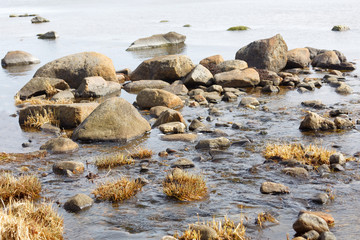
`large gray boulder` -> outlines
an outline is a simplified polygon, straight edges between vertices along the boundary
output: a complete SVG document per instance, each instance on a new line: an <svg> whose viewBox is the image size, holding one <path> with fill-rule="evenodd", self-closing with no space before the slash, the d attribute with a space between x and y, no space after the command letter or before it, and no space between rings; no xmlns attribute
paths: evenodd
<svg viewBox="0 0 360 240"><path fill-rule="evenodd" d="M253 87L259 84L260 82L260 78L258 73L255 69L251 68L247 68L249 69L241 70L234 70L227 72L219 73L214 76L216 85L220 85L223 87L232 87L236 88L243 87Z"/></svg>
<svg viewBox="0 0 360 240"><path fill-rule="evenodd" d="M273 71L278 72L283 69L286 65L287 61L287 56L288 48L285 42L280 34L275 35L275 36L268 39L258 40L253 42L237 51L235 58L236 59L242 60L246 61L249 67L255 67L259 69L265 69Z"/></svg>
<svg viewBox="0 0 360 240"><path fill-rule="evenodd" d="M82 82L78 88L76 92L76 96L83 98L88 98L92 97L95 98L102 97L109 94L120 91L122 86L118 83L104 80L102 77L98 76L93 76L95 77L88 77L84 78Z"/></svg>
<svg viewBox="0 0 360 240"><path fill-rule="evenodd" d="M310 56L310 52L308 48L295 48L297 49L293 49L287 52L287 61L286 68L303 68L307 67L310 63L311 61Z"/></svg>
<svg viewBox="0 0 360 240"><path fill-rule="evenodd" d="M324 219L318 216L312 214L306 213L302 213L293 225L293 229L299 234L302 234L312 230L314 230L321 234L323 232L329 231L328 225Z"/></svg>
<svg viewBox="0 0 360 240"><path fill-rule="evenodd" d="M165 56L161 56L155 57L151 59L143 61L132 73L130 77L132 81L148 79L159 79L171 82L182 78L186 76L195 67L190 58L186 56L182 55L167 55Z"/></svg>
<svg viewBox="0 0 360 240"><path fill-rule="evenodd" d="M212 73L205 67L203 65L199 64L188 74L184 81L184 84L189 87L192 87L200 85L209 86L213 77Z"/></svg>
<svg viewBox="0 0 360 240"><path fill-rule="evenodd" d="M22 100L36 96L46 94L46 91L49 87L54 88L60 90L64 90L69 89L69 86L64 80L56 78L40 77L34 77L21 88L17 94L20 98Z"/></svg>
<svg viewBox="0 0 360 240"><path fill-rule="evenodd" d="M91 141L115 141L124 142L141 136L146 132L151 130L149 123L144 119L132 104L121 98L114 97L108 99L97 107L74 131L72 136L74 140Z"/></svg>
<svg viewBox="0 0 360 240"><path fill-rule="evenodd" d="M165 34L159 34L153 35L149 37L143 38L141 38L132 43L126 50L127 51L131 51L147 49L155 48L160 47L166 47L175 45L182 44L185 42L186 36L180 34L175 32L169 32Z"/></svg>
<svg viewBox="0 0 360 240"><path fill-rule="evenodd" d="M124 85L123 84L123 89L128 92L138 92L146 88L155 89L162 89L170 85L169 83L162 80L138 80L140 81L136 81L128 83Z"/></svg>
<svg viewBox="0 0 360 240"><path fill-rule="evenodd" d="M167 91L160 89L143 89L143 90L139 92L136 98L137 105L141 108L151 108L155 106L165 106L169 108L183 107L183 103L181 99L176 95Z"/></svg>
<svg viewBox="0 0 360 240"><path fill-rule="evenodd" d="M40 60L29 53L24 51L9 51L1 61L1 63L2 67L17 66L24 65L35 64L40 63Z"/></svg>
<svg viewBox="0 0 360 240"><path fill-rule="evenodd" d="M103 77L107 81L117 81L116 73L111 59L102 54L94 52L83 52L63 57L48 63L43 66L36 71L34 77L46 77L59 78L64 80L68 83L71 88L78 88L85 77L95 76L99 76Z"/></svg>

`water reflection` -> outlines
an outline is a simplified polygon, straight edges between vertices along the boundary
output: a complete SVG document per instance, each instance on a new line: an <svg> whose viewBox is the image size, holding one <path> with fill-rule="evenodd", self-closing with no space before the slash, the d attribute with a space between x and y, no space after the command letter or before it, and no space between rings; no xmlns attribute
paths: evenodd
<svg viewBox="0 0 360 240"><path fill-rule="evenodd" d="M25 76L29 74L26 72L32 71L36 66L37 68L39 64L31 64L31 65L13 66L9 66L5 68L4 67L4 71L8 73L11 76Z"/></svg>
<svg viewBox="0 0 360 240"><path fill-rule="evenodd" d="M186 45L184 43L180 43L182 44L179 44L172 46L158 48L146 49L142 50L130 51L136 59L145 59L152 58L158 56L168 55L179 54L183 53L186 49Z"/></svg>

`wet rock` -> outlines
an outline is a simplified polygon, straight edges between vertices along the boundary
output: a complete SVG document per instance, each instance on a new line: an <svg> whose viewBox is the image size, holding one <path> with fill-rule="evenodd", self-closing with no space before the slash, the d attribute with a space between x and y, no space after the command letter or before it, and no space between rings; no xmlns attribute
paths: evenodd
<svg viewBox="0 0 360 240"><path fill-rule="evenodd" d="M149 37L143 38L141 38L132 43L126 50L127 51L132 51L148 49L163 47L175 46L181 44L185 43L186 36L183 35L175 32L169 32L165 34L159 34L153 35Z"/></svg>
<svg viewBox="0 0 360 240"><path fill-rule="evenodd" d="M206 125L197 119L194 119L189 126L189 130L194 131L200 128L206 128Z"/></svg>
<svg viewBox="0 0 360 240"><path fill-rule="evenodd" d="M184 81L184 84L188 87L192 87L200 85L208 86L212 83L213 75L207 68L200 64L199 64L187 75Z"/></svg>
<svg viewBox="0 0 360 240"><path fill-rule="evenodd" d="M337 128L340 129L350 129L354 127L354 123L350 120L345 118L340 117L336 117L334 120L334 122Z"/></svg>
<svg viewBox="0 0 360 240"><path fill-rule="evenodd" d="M47 142L40 147L40 150L45 150L49 151L53 153L64 153L73 151L78 149L79 148L78 144L71 140L72 139L61 137L57 138L56 138L48 140Z"/></svg>
<svg viewBox="0 0 360 240"><path fill-rule="evenodd" d="M297 49L293 49L287 52L287 63L285 68L303 68L307 67L310 63L311 61L310 57L310 53L308 49L306 48L295 48Z"/></svg>
<svg viewBox="0 0 360 240"><path fill-rule="evenodd" d="M336 172L345 171L344 167L342 165L338 164L331 164L330 167L332 170Z"/></svg>
<svg viewBox="0 0 360 240"><path fill-rule="evenodd" d="M154 106L156 107L152 107L149 112L150 112L150 114L156 117L159 117L161 114L162 113L167 110L170 110L170 108L162 106Z"/></svg>
<svg viewBox="0 0 360 240"><path fill-rule="evenodd" d="M40 96L41 95L46 94L46 90L50 87L60 90L64 90L69 89L69 86L64 80L56 78L38 77L34 77L36 78L33 78L22 87L17 94L22 100L36 96Z"/></svg>
<svg viewBox="0 0 360 240"><path fill-rule="evenodd" d="M281 85L286 86L295 86L299 84L300 82L300 78L298 76L294 76L290 77L289 76L285 77L281 83Z"/></svg>
<svg viewBox="0 0 360 240"><path fill-rule="evenodd" d="M125 142L131 139L141 136L146 132L151 130L149 123L142 117L132 104L121 98L114 97L108 99L97 107L73 132L73 139L85 141L116 141Z"/></svg>
<svg viewBox="0 0 360 240"><path fill-rule="evenodd" d="M90 197L84 194L80 193L81 194L77 194L66 201L64 205L64 209L70 212L77 212L90 207L93 205L93 199Z"/></svg>
<svg viewBox="0 0 360 240"><path fill-rule="evenodd" d="M242 106L256 106L260 105L259 101L256 98L252 97L243 97L240 102L239 107Z"/></svg>
<svg viewBox="0 0 360 240"><path fill-rule="evenodd" d="M141 108L150 108L156 106L165 106L171 108L180 107L184 106L182 101L179 97L174 94L164 90L160 89L142 89L138 94L136 98L137 103L140 107Z"/></svg>
<svg viewBox="0 0 360 240"><path fill-rule="evenodd" d="M342 165L346 164L346 158L342 155L344 154L339 153L335 153L331 155L329 159L330 164L338 164Z"/></svg>
<svg viewBox="0 0 360 240"><path fill-rule="evenodd" d="M330 120L324 118L315 113L311 112L309 112L305 117L303 121L301 122L300 127L301 130L332 130L336 129L336 126L334 122Z"/></svg>
<svg viewBox="0 0 360 240"><path fill-rule="evenodd" d="M320 193L316 194L312 200L314 202L320 204L326 204L328 202L329 198L328 194L324 193Z"/></svg>
<svg viewBox="0 0 360 240"><path fill-rule="evenodd" d="M306 213L311 214L317 216L321 218L329 225L335 224L334 223L335 221L331 214L330 214L323 212L317 211L315 212L302 210L301 212L300 210L300 214Z"/></svg>
<svg viewBox="0 0 360 240"><path fill-rule="evenodd" d="M173 81L178 80L184 77L193 70L194 66L192 62L187 56L181 55L169 55L165 56L161 56L155 57L151 59L143 61L132 73L130 77L132 81L138 80L151 79L159 79L167 81Z"/></svg>
<svg viewBox="0 0 360 240"><path fill-rule="evenodd" d="M331 67L332 69L341 70L348 71L352 71L356 69L354 64L349 62L341 62L340 64L332 65Z"/></svg>
<svg viewBox="0 0 360 240"><path fill-rule="evenodd" d="M37 70L34 77L45 77L58 78L62 79L68 83L71 88L77 89L80 85L85 77L97 76L101 76L107 81L117 81L115 70L111 59L102 54L94 52L84 52L66 56L53 61L46 64Z"/></svg>
<svg viewBox="0 0 360 240"><path fill-rule="evenodd" d="M279 183L269 182L263 182L260 188L260 192L264 194L285 194L290 192L290 188L284 185Z"/></svg>
<svg viewBox="0 0 360 240"><path fill-rule="evenodd" d="M22 143L22 147L25 148L26 148L31 146L30 142L24 142L26 143Z"/></svg>
<svg viewBox="0 0 360 240"><path fill-rule="evenodd" d="M153 128L154 128L165 123L174 122L180 122L184 124L186 127L186 123L181 113L175 110L171 109L167 110L166 110L160 114L159 118L156 120L152 127Z"/></svg>
<svg viewBox="0 0 360 240"><path fill-rule="evenodd" d="M164 87L163 90L170 92L176 95L180 95L183 96L188 94L188 90L187 88L181 80L176 80L178 81L174 81L171 85Z"/></svg>
<svg viewBox="0 0 360 240"><path fill-rule="evenodd" d="M171 164L171 167L174 168L182 168L180 169L187 168L191 168L195 167L195 164L190 160L186 158L181 158L177 160Z"/></svg>
<svg viewBox="0 0 360 240"><path fill-rule="evenodd" d="M197 138L197 134L173 134L169 135L165 135L161 137L161 140L168 141L175 141L190 142L194 142Z"/></svg>
<svg viewBox="0 0 360 240"><path fill-rule="evenodd" d="M213 136L224 137L228 136L228 134L223 131L219 129L214 129L216 130L211 131L211 133ZM205 131L207 131L206 128Z"/></svg>
<svg viewBox="0 0 360 240"><path fill-rule="evenodd" d="M88 98L92 97L95 98L102 97L111 93L116 92L121 90L121 85L118 83L109 81L105 81L102 77L97 76L95 77L88 77L84 78L82 82L78 88L76 92L76 95L82 98Z"/></svg>
<svg viewBox="0 0 360 240"><path fill-rule="evenodd" d="M269 85L279 86L283 79L282 77L281 77L275 72L263 69L256 69L259 74L260 77L260 81L259 85L263 87Z"/></svg>
<svg viewBox="0 0 360 240"><path fill-rule="evenodd" d="M223 96L222 100L224 101L231 102L236 102L238 97L237 95L231 92L226 92Z"/></svg>
<svg viewBox="0 0 360 240"><path fill-rule="evenodd" d="M217 69L221 72L226 72L234 70L243 70L247 68L248 68L248 64L244 61L242 60L227 60L222 62L217 65Z"/></svg>
<svg viewBox="0 0 360 240"><path fill-rule="evenodd" d="M161 132L165 134L170 133L184 133L186 128L184 124L181 122L171 122L163 124L162 124L158 127Z"/></svg>
<svg viewBox="0 0 360 240"><path fill-rule="evenodd" d="M49 22L49 20L40 16L35 16L35 17L31 19L31 23L36 23L34 24L38 23L42 23Z"/></svg>
<svg viewBox="0 0 360 240"><path fill-rule="evenodd" d="M82 162L68 161L62 161L55 163L53 166L53 171L55 174L62 175L72 176L72 174L79 174L83 173L84 169L84 165Z"/></svg>
<svg viewBox="0 0 360 240"><path fill-rule="evenodd" d="M159 156L165 158L163 157L167 157L168 156L168 152L164 151L162 151L158 153Z"/></svg>
<svg viewBox="0 0 360 240"><path fill-rule="evenodd" d="M38 38L41 39L55 39L59 37L57 33L54 31L51 31L47 32L43 34L37 34Z"/></svg>
<svg viewBox="0 0 360 240"><path fill-rule="evenodd" d="M335 31L347 31L351 29L347 26L343 25L336 25L330 30Z"/></svg>
<svg viewBox="0 0 360 240"><path fill-rule="evenodd" d="M2 68L3 67L19 66L24 65L36 64L40 63L40 60L29 53L24 51L9 51L1 61Z"/></svg>
<svg viewBox="0 0 360 240"><path fill-rule="evenodd" d="M67 100L71 101L75 99L75 96L73 90L69 89L66 90L62 91L61 91L55 94L51 99L51 100L56 101L63 100Z"/></svg>
<svg viewBox="0 0 360 240"><path fill-rule="evenodd" d="M304 168L300 167L292 167L288 168L284 168L282 171L284 173L288 175L290 175L294 177L308 177L309 175L308 171Z"/></svg>
<svg viewBox="0 0 360 240"><path fill-rule="evenodd" d="M41 131L49 133L52 133L58 136L59 134L60 136L61 130L59 127L54 126L49 123L44 123L46 124L43 124L40 128Z"/></svg>
<svg viewBox="0 0 360 240"><path fill-rule="evenodd" d="M280 88L277 86L270 85L266 85L266 86L262 88L262 92L271 93L276 93L280 91Z"/></svg>
<svg viewBox="0 0 360 240"><path fill-rule="evenodd" d="M309 100L307 101L301 102L301 105L306 107L310 107L316 109L322 109L326 108L326 105L324 104L319 100Z"/></svg>
<svg viewBox="0 0 360 240"><path fill-rule="evenodd" d="M70 129L75 128L86 119L89 115L99 104L95 102L90 103L85 103L63 104L56 104L38 105L34 105L30 106L20 109L19 116L19 125L23 125L29 115L30 116L34 114L34 113L38 113L42 115L51 112L55 115L55 119L59 120L59 128Z"/></svg>
<svg viewBox="0 0 360 240"><path fill-rule="evenodd" d="M240 123L233 123L232 126L233 129L240 129L244 126Z"/></svg>
<svg viewBox="0 0 360 240"><path fill-rule="evenodd" d="M273 71L278 72L283 69L286 65L287 61L287 55L288 49L286 44L281 35L279 34L271 38L255 41L237 51L235 58L236 59L242 60L246 61L249 67L255 67L259 69L265 69Z"/></svg>
<svg viewBox="0 0 360 240"><path fill-rule="evenodd" d="M335 235L331 232L330 231L326 231L326 232L321 233L319 240L336 240L336 239Z"/></svg>
<svg viewBox="0 0 360 240"><path fill-rule="evenodd" d="M337 55L334 51L326 51L326 52L319 54L313 59L311 64L312 64L313 67L327 68L331 68L331 66L340 64L340 61Z"/></svg>
<svg viewBox="0 0 360 240"><path fill-rule="evenodd" d="M160 80L138 80L140 81L136 81L128 83L124 85L123 84L123 89L128 92L138 92L146 88L155 89L162 89L170 85L170 84L164 81Z"/></svg>
<svg viewBox="0 0 360 240"><path fill-rule="evenodd" d="M214 76L215 80L215 83L222 86L223 87L232 87L236 88L247 87L253 87L259 84L260 82L260 78L258 73L255 69L251 68L247 68L249 69L241 70L234 70L227 72L219 73Z"/></svg>
<svg viewBox="0 0 360 240"><path fill-rule="evenodd" d="M351 87L344 83L340 83L338 87L336 88L335 92L339 93L340 94L345 94L343 95L351 94L353 91Z"/></svg>
<svg viewBox="0 0 360 240"><path fill-rule="evenodd" d="M320 235L317 231L313 230L312 230L310 231L309 231L302 235L303 238L307 240L318 240Z"/></svg>
<svg viewBox="0 0 360 240"><path fill-rule="evenodd" d="M231 143L230 142L227 138L223 137L219 137L219 138L210 139L200 140L196 146L194 147L197 149L203 149L220 148L224 148L229 147Z"/></svg>
<svg viewBox="0 0 360 240"><path fill-rule="evenodd" d="M200 240L214 240L219 238L219 237L216 231L210 227L203 225L191 225L190 228L192 230L196 230L194 231L200 232Z"/></svg>
<svg viewBox="0 0 360 240"><path fill-rule="evenodd" d="M324 232L329 230L328 226L325 220L315 215L307 213L300 213L299 217L293 225L293 229L299 234L303 234L309 231L314 230L320 233Z"/></svg>
<svg viewBox="0 0 360 240"><path fill-rule="evenodd" d="M300 88L304 88L310 91L314 91L315 90L315 86L314 83L310 82L302 82L297 85L297 86L300 90Z"/></svg>
<svg viewBox="0 0 360 240"><path fill-rule="evenodd" d="M209 103L219 103L222 99L222 98L219 94L218 92L206 92L204 93L203 94L203 95Z"/></svg>

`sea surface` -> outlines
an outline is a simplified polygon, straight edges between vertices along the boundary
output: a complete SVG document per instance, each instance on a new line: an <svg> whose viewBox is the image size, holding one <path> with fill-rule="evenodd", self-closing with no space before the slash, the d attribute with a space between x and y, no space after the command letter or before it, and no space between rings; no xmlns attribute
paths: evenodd
<svg viewBox="0 0 360 240"><path fill-rule="evenodd" d="M0 169L17 171L23 164L39 174L44 171L50 174L42 179L43 195L53 201L65 202L68 197L80 192L90 194L98 182L91 183L84 176L89 172L97 172L96 168L90 163L82 176L72 179L65 179L51 174L52 163L61 159L92 162L96 156L121 150L125 151L140 147L150 148L156 153L169 147L180 150L183 156L192 159L200 155L211 160L196 163L195 171L205 175L210 191L208 198L198 202L182 203L166 198L161 190L161 182L169 168L155 155L150 163L150 172L142 175L151 181L135 198L120 204L98 203L88 210L77 214L68 213L61 208L57 208L65 220L65 239L158 239L167 234L185 230L189 224L198 221L210 221L213 217L220 218L225 215L237 220L243 215L253 220L259 212L271 211L281 223L261 230L249 224L248 230L252 239L286 239L286 234L293 235L292 225L300 209L327 211L334 216L336 223L331 230L340 239L357 239L360 234L360 219L356 213L360 206L359 196L360 186L358 179L359 167L357 162L348 164L346 172L323 177L314 172L309 179L296 179L279 173L277 165L263 166L262 150L267 143L282 142L299 142L305 144L317 144L330 148L336 146L338 150L349 156L359 151L360 134L357 128L344 132L331 134L307 135L300 132L298 127L304 113L300 108L301 101L318 99L328 106L349 108L354 121L360 118L359 94L360 88L358 68L345 78L355 92L347 96L337 95L332 87L325 86L311 93L301 94L296 91L286 91L274 96L264 95L255 92L250 93L267 103L270 112L237 109L237 103L220 103L219 107L225 114L214 122L241 122L250 127L246 133L227 128L222 128L233 141L247 137L254 140L250 147L232 147L228 150L235 155L214 159L206 153L195 151L194 144L161 142L159 130L154 130L148 135L123 147L115 143L82 145L78 152L62 156L51 156L43 160L18 164L1 164ZM355 0L322 0L314 1L268 0L218 1L205 0L189 1L102 0L0 0L0 57L5 56L8 51L21 50L29 52L40 59L42 63L21 69L0 69L0 152L28 152L38 150L40 145L52 136L41 133L25 132L20 128L17 117L10 116L18 111L13 101L16 93L34 74L38 68L48 62L70 54L87 51L94 51L104 54L112 59L116 70L127 68L134 70L143 60L159 55L174 53L163 50L132 52L124 51L132 42L139 38L172 31L186 35L186 46L174 52L187 55L196 63L208 56L219 54L226 60L234 59L237 50L253 41L281 34L290 49L307 46L323 49L338 50L344 53L348 60L360 66L360 3ZM291 194L284 196L269 196L260 194L259 187L264 180L278 181L290 186ZM138 163L133 166L113 169L110 173L99 171L99 175L115 178L119 176L140 176ZM335 191L336 197L332 203L322 206L313 205L309 200L315 193L327 191ZM207 108L191 109L186 107L181 111L186 119L193 119L199 116L207 116ZM25 14L37 14L51 21L47 23L31 24L31 17L10 18L9 14ZM35 35L55 30L60 36L57 40L41 40ZM331 32L333 25L347 25L352 30L344 32ZM225 29L239 25L251 27L248 31L230 32ZM122 91L121 96L132 103L136 96ZM22 143L32 140L31 148L23 148ZM265 137L258 134L264 129L268 133ZM323 77L314 72L311 77ZM182 27L188 23L192 27Z"/></svg>

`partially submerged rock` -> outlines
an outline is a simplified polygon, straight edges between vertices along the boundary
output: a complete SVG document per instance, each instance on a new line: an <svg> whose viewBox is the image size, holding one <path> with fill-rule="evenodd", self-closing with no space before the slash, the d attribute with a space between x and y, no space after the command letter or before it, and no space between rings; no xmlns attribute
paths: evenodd
<svg viewBox="0 0 360 240"><path fill-rule="evenodd" d="M155 122L152 127L154 128L165 123L174 122L179 122L183 123L186 127L186 123L181 113L178 111L171 109L169 109L162 112L159 117Z"/></svg>
<svg viewBox="0 0 360 240"><path fill-rule="evenodd" d="M42 23L49 22L49 20L40 16L35 16L35 17L31 19L31 23Z"/></svg>
<svg viewBox="0 0 360 240"><path fill-rule="evenodd" d="M57 33L54 31L51 31L47 32L43 34L37 34L38 38L41 39L55 39L59 37Z"/></svg>
<svg viewBox="0 0 360 240"><path fill-rule="evenodd" d="M84 194L80 193L81 194L77 194L66 201L64 205L64 209L70 212L77 212L90 207L92 206L94 201L93 200L92 198Z"/></svg>
<svg viewBox="0 0 360 240"><path fill-rule="evenodd" d="M311 61L310 57L310 53L308 49L306 48L295 48L297 49L293 49L287 52L287 61L286 68L303 68L307 67L310 63Z"/></svg>
<svg viewBox="0 0 360 240"><path fill-rule="evenodd" d="M72 139L61 137L57 138L56 138L48 140L47 142L40 147L40 150L46 150L55 153L64 153L76 150L79 148L78 144L71 140Z"/></svg>
<svg viewBox="0 0 360 240"><path fill-rule="evenodd" d="M324 219L315 215L307 213L300 213L299 217L293 225L293 229L299 234L302 234L312 230L314 230L321 234L323 232L329 231L328 225Z"/></svg>
<svg viewBox="0 0 360 240"><path fill-rule="evenodd" d="M278 183L268 182L263 182L260 188L261 193L268 194L281 194L288 193L290 192L289 187L286 186L282 184Z"/></svg>
<svg viewBox="0 0 360 240"><path fill-rule="evenodd" d="M347 26L343 25L336 25L330 30L335 31L347 31L351 29Z"/></svg>
<svg viewBox="0 0 360 240"><path fill-rule="evenodd" d="M165 135L161 137L161 140L168 141L175 141L190 142L194 142L197 138L197 134L188 134L185 133L181 134L175 134Z"/></svg>
<svg viewBox="0 0 360 240"><path fill-rule="evenodd" d="M326 52L316 55L316 56L312 61L312 63L311 63L313 67L328 68L330 68L335 65L339 65L341 63L337 55L334 51L326 51Z"/></svg>
<svg viewBox="0 0 360 240"><path fill-rule="evenodd" d="M162 47L166 47L175 45L182 44L185 42L186 36L180 34L175 32L169 32L165 34L159 34L153 35L149 37L143 38L141 38L132 43L129 48L126 49L126 51L131 51L147 49Z"/></svg>
<svg viewBox="0 0 360 240"><path fill-rule="evenodd" d="M182 78L186 76L195 67L191 60L187 56L181 55L167 55L165 56L161 56L155 57L151 59L143 61L132 73L130 77L132 81L148 79L159 79L171 82Z"/></svg>
<svg viewBox="0 0 360 240"><path fill-rule="evenodd" d="M141 108L151 108L155 106L165 106L169 108L183 107L183 103L182 101L179 97L174 94L164 90L160 89L143 89L143 90L139 92L136 98L137 105Z"/></svg>
<svg viewBox="0 0 360 240"><path fill-rule="evenodd" d="M176 134L177 133L184 133L186 129L186 127L184 123L180 122L168 122L170 123L165 123L158 126L158 127L161 132L165 134L170 133Z"/></svg>
<svg viewBox="0 0 360 240"><path fill-rule="evenodd" d="M114 141L125 142L138 137L151 130L149 123L144 119L133 105L121 98L114 97L108 99L97 107L74 131L72 137L74 140L89 141Z"/></svg>
<svg viewBox="0 0 360 240"><path fill-rule="evenodd" d="M1 64L4 68L12 66L18 66L23 65L36 64L40 63L40 60L29 53L24 51L9 51L1 61Z"/></svg>
<svg viewBox="0 0 360 240"><path fill-rule="evenodd" d="M334 122L328 119L322 117L317 114L312 112L308 112L304 119L301 123L299 128L302 130L335 130L336 128L336 126Z"/></svg>
<svg viewBox="0 0 360 240"><path fill-rule="evenodd" d="M286 44L281 35L278 34L271 38L255 41L237 51L235 58L236 59L242 60L246 61L249 67L255 67L261 69L265 69L273 71L278 72L283 69L286 65L287 61L287 55L288 49Z"/></svg>
<svg viewBox="0 0 360 240"><path fill-rule="evenodd" d="M66 56L53 61L46 64L37 70L34 77L42 77L59 78L64 80L68 83L71 88L77 89L80 85L85 77L100 76L107 81L117 81L115 70L111 59L102 54L94 52L84 52Z"/></svg>

